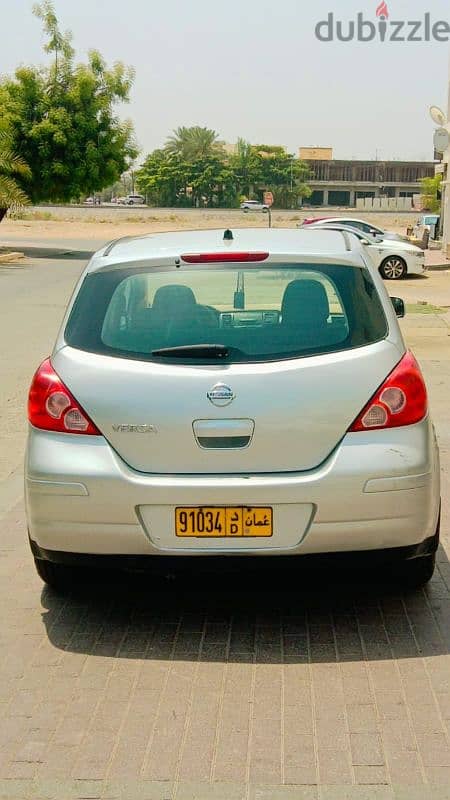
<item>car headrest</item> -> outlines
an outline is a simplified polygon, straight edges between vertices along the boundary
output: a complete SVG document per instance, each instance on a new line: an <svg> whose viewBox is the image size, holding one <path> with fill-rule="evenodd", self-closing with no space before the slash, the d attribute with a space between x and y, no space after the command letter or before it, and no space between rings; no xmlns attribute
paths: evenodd
<svg viewBox="0 0 450 800"><path fill-rule="evenodd" d="M179 312L194 309L196 302L195 296L191 288L185 285L173 284L158 288L154 296L152 307L153 311L161 314Z"/></svg>
<svg viewBox="0 0 450 800"><path fill-rule="evenodd" d="M330 314L329 301L323 284L316 280L310 279L298 279L290 282L285 290L283 298L281 311L283 324L302 325L303 324L313 325L318 323L322 324L327 321Z"/></svg>

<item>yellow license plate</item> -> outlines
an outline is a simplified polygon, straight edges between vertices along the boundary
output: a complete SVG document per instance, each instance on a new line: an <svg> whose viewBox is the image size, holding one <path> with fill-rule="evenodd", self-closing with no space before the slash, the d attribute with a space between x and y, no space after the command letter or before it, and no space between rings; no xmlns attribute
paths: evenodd
<svg viewBox="0 0 450 800"><path fill-rule="evenodd" d="M232 538L251 537L271 537L273 533L273 510L269 507L178 507L175 511L175 533L179 537L218 538L228 537Z"/></svg>

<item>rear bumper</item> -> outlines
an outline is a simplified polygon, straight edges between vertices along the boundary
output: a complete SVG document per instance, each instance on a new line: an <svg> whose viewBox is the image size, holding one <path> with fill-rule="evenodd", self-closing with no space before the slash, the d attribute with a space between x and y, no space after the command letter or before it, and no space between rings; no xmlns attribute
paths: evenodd
<svg viewBox="0 0 450 800"><path fill-rule="evenodd" d="M361 568L395 564L416 559L435 553L439 544L439 532L420 543L400 548L319 554L267 557L263 559L258 557L229 555L225 560L222 556L209 556L195 560L195 568L196 572L219 573L238 573L242 570L247 569L258 571L273 570L275 564L278 569L283 570L297 567L300 560L302 568L314 567L318 566L328 568ZM30 540L31 549L35 558L69 566L85 568L152 573L162 575L174 572L191 574L193 569L193 560L180 556L145 555L141 556L127 555L103 555L47 550Z"/></svg>
<svg viewBox="0 0 450 800"><path fill-rule="evenodd" d="M416 425L395 430L348 434L322 467L308 473L264 475L210 476L169 476L145 475L130 470L103 438L53 434L31 428L28 443L25 474L26 504L30 537L38 553L115 556L284 556L413 548L434 536L439 512L439 457L431 422L427 419ZM174 533L174 510L176 506L228 506L272 506L274 511L274 536L267 539L178 539Z"/></svg>

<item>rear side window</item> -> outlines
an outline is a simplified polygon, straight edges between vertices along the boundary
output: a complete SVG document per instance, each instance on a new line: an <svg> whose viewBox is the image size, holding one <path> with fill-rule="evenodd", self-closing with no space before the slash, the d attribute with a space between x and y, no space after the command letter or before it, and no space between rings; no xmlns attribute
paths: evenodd
<svg viewBox="0 0 450 800"><path fill-rule="evenodd" d="M246 362L279 360L351 349L379 341L387 335L387 324L381 303L369 273L363 268L335 265L279 264L266 266L188 266L179 270L172 268L120 269L88 275L81 287L66 327L65 336L68 345L91 352L147 360L173 357L173 353L160 351L183 348L176 356L178 362L207 359L206 349L200 359L193 349L201 345L221 345L223 357L229 362Z"/></svg>

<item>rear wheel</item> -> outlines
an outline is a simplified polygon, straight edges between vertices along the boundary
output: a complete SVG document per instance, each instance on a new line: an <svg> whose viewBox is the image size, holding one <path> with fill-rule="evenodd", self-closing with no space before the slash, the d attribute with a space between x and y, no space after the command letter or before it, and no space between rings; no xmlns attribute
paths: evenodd
<svg viewBox="0 0 450 800"><path fill-rule="evenodd" d="M401 566L400 580L404 587L412 589L420 588L430 581L433 575L435 569L436 557L435 552L406 562Z"/></svg>
<svg viewBox="0 0 450 800"><path fill-rule="evenodd" d="M74 580L73 571L65 565L54 563L50 561L41 559L35 557L34 559L37 572L40 578L50 587L56 591L61 592L69 590L74 584Z"/></svg>
<svg viewBox="0 0 450 800"><path fill-rule="evenodd" d="M439 512L435 534L433 538L434 540L430 548L431 552L425 554L414 559L405 561L401 564L397 573L403 585L407 588L413 589L422 587L432 578L436 564L436 552L438 548L440 539L440 527L441 513Z"/></svg>
<svg viewBox="0 0 450 800"><path fill-rule="evenodd" d="M390 256L383 261L380 267L380 272L383 278L387 280L401 280L407 273L407 266L405 261L401 258L397 256Z"/></svg>

